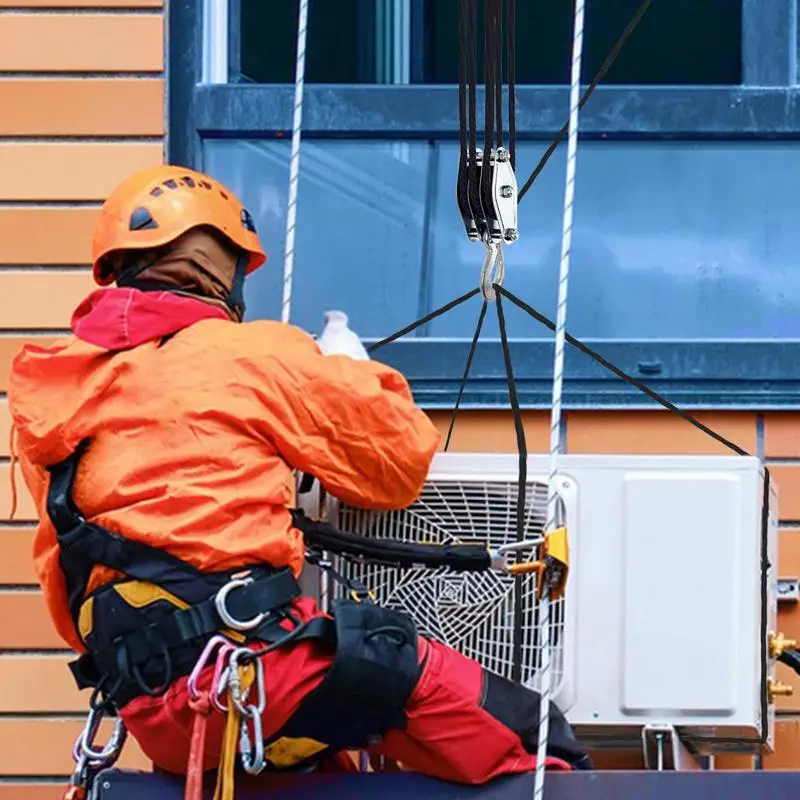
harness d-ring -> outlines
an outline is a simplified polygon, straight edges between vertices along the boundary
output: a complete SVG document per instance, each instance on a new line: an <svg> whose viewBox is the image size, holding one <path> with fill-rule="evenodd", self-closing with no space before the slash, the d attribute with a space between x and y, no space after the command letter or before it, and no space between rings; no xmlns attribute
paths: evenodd
<svg viewBox="0 0 800 800"><path fill-rule="evenodd" d="M483 264L480 279L480 286L481 292L485 300L490 301L494 301L496 297L496 293L494 289L494 284L501 285L504 279L505 267L502 243L489 241L484 243L487 249L487 254Z"/></svg>
<svg viewBox="0 0 800 800"><path fill-rule="evenodd" d="M232 590L245 587L253 583L253 579L248 577L243 579L233 579L220 588L214 599L216 610L225 627L232 630L244 632L252 630L259 627L267 617L267 613L259 613L247 620L240 620L233 616L227 606L228 595Z"/></svg>

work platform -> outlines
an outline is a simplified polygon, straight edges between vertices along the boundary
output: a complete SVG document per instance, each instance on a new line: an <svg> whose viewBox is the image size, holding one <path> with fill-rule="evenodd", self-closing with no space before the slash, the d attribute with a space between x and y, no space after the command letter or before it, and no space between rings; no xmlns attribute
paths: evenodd
<svg viewBox="0 0 800 800"><path fill-rule="evenodd" d="M688 772L668 771L598 771L548 774L545 786L545 800L716 800L780 800L800 797L800 772L755 771L751 772L717 771ZM445 783L412 773L308 774L262 778L255 782L242 778L237 779L236 800L409 800L530 800L533 796L534 778L532 774L499 779L484 787L468 787ZM92 800L183 800L183 782L166 776L109 770L98 777ZM204 797L211 800L214 790L210 788Z"/></svg>

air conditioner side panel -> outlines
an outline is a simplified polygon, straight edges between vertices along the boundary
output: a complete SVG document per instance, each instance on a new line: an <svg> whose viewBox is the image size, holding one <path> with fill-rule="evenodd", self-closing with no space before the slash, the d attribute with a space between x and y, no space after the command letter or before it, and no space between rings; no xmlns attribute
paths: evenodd
<svg viewBox="0 0 800 800"><path fill-rule="evenodd" d="M623 568L621 629L622 633L620 711L627 716L650 716L661 713L672 718L689 714L723 716L733 715L739 704L742 634L753 627L753 622L742 617L751 611L741 604L740 566L745 536L743 516L741 474L691 472L633 471L624 477L622 521L622 556Z"/></svg>
<svg viewBox="0 0 800 800"><path fill-rule="evenodd" d="M596 732L602 742L611 733L637 741L636 729L649 722L668 722L702 737L754 737L760 728L762 669L760 654L762 615L760 562L762 485L756 458L565 456L561 473L575 479L580 489L579 525L570 538L577 546L571 566L573 580L568 605L568 640L575 625L576 650L566 656L575 663L575 694L567 716L590 741Z"/></svg>

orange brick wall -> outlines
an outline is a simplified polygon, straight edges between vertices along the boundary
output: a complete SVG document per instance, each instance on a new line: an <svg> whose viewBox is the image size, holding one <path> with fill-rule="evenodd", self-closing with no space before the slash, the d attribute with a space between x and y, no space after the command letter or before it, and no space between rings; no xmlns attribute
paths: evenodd
<svg viewBox="0 0 800 800"><path fill-rule="evenodd" d="M0 800L55 800L62 796L64 777L72 770L71 750L87 700L74 689L64 664L68 654L52 630L36 586L30 557L33 515L27 495L22 501L18 522L9 525L7 376L10 359L24 341L36 337L39 341L67 327L73 307L91 286L88 268L91 229L100 203L117 181L135 168L162 162L164 122L163 37L162 0L28 0L24 3L0 0L0 394L0 731ZM130 765L147 766L134 744L129 745L123 761Z"/></svg>

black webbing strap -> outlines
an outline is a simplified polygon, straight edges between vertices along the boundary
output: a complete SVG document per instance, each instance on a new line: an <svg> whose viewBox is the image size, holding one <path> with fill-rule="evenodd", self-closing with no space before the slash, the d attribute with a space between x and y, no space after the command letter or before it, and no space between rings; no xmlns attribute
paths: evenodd
<svg viewBox="0 0 800 800"><path fill-rule="evenodd" d="M59 550L60 566L66 581L69 605L73 619L77 619L93 569L99 565L115 570L137 580L147 581L159 585L169 585L172 592L188 602L192 601L193 590L200 577L199 571L169 553L120 536L98 525L87 522L73 501L72 491L80 459L89 443L85 439L69 457L49 468L50 481L46 503L48 515L55 529Z"/></svg>
<svg viewBox="0 0 800 800"><path fill-rule="evenodd" d="M132 664L143 664L151 657L153 637L168 647L173 648L204 638L225 628L225 620L218 614L216 593L205 600L163 616L157 622L148 624L147 630L137 630L119 637L111 648L95 650L95 657L99 664L115 653L120 644L125 644ZM249 633L251 637L268 641L274 638L276 621L272 615L285 609L293 600L301 595L300 587L290 570L283 569L232 590L225 596L224 611L237 621L248 621L262 614L266 615L263 623Z"/></svg>

